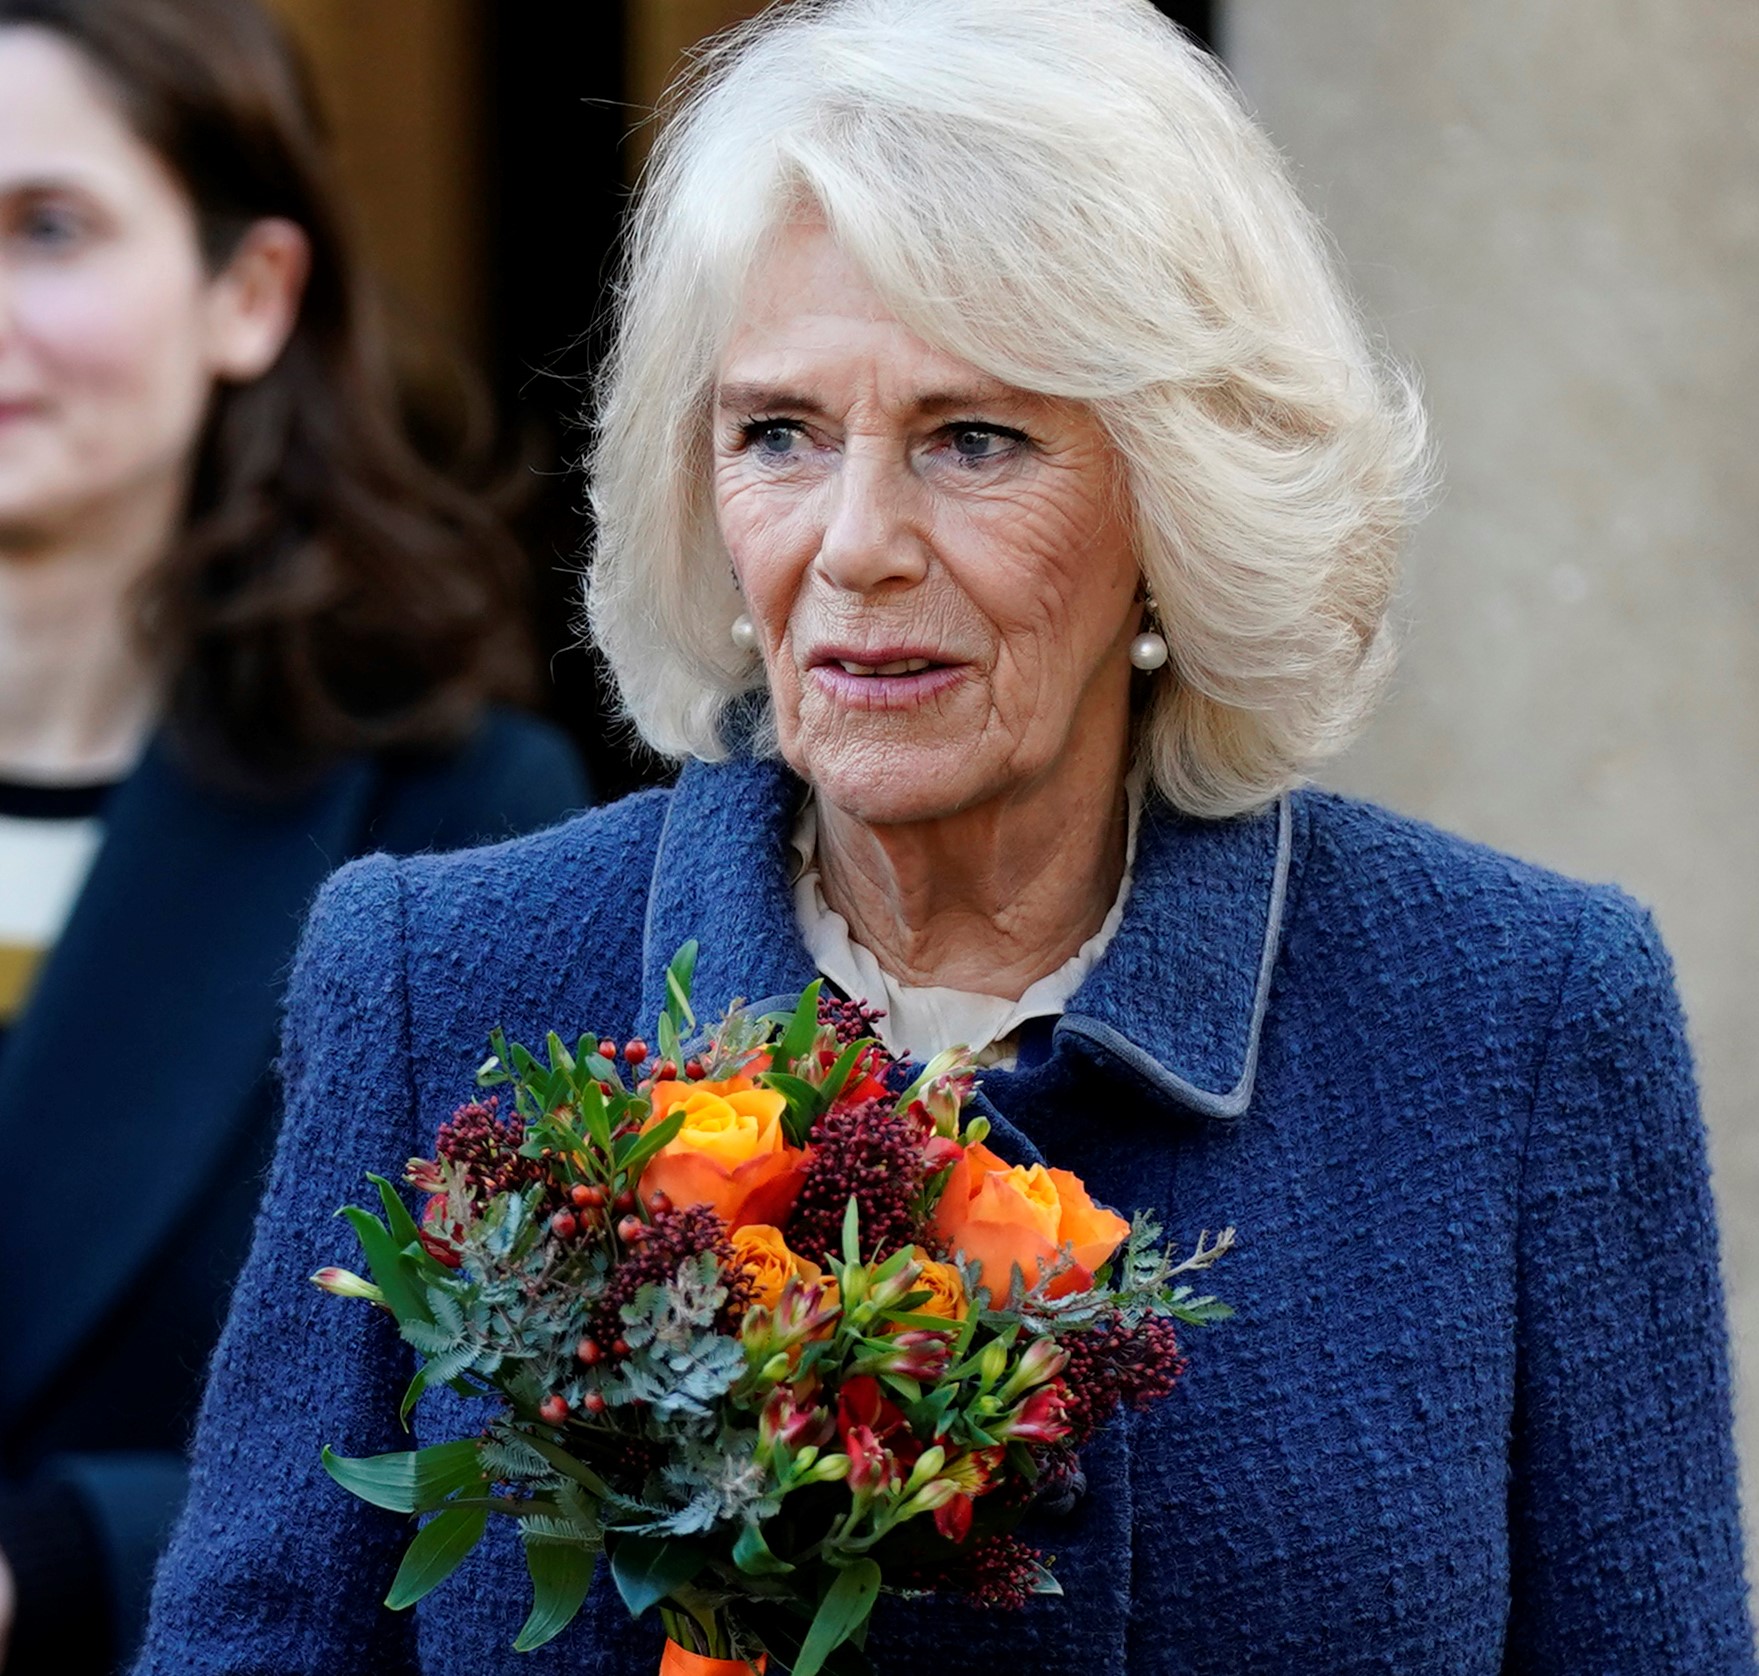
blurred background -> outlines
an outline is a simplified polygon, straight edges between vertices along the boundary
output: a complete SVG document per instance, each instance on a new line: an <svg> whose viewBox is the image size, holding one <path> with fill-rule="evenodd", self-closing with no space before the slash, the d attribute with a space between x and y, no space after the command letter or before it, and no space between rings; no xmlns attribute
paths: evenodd
<svg viewBox="0 0 1759 1676"><path fill-rule="evenodd" d="M1574 875L1618 881L1656 911L1678 965L1705 1087L1731 1296L1750 1531L1759 1494L1759 875L1759 476L1749 461L1759 434L1759 8L1729 0L1551 0L1551 4L1265 0L1164 9L1221 52L1332 232L1371 315L1426 383L1446 477L1444 494L1413 542L1402 604L1407 648L1398 684L1369 734L1327 780ZM553 676L551 711L579 741L606 796L657 777L604 720L598 674L571 631L584 526L572 460L618 221L645 146L644 115L690 44L757 8L718 0L628 0L542 7L459 0L274 0L310 53L372 253L396 296L402 357L436 448L478 442L515 490ZM484 370L500 426L491 430L445 357L449 343Z"/></svg>

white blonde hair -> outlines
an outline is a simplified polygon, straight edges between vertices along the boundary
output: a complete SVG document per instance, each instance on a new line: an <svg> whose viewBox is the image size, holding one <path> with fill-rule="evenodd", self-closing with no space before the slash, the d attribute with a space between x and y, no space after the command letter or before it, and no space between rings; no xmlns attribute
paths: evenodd
<svg viewBox="0 0 1759 1676"><path fill-rule="evenodd" d="M632 227L589 465L596 534L587 617L641 738L667 756L722 757L726 705L764 680L728 636L740 603L712 505L709 430L714 381L747 274L780 227L810 205L900 319L925 340L1020 388L1091 403L1126 464L1140 564L1172 652L1139 717L1136 752L1161 794L1188 813L1215 817L1259 806L1348 740L1368 710L1391 661L1387 617L1400 538L1427 470L1422 411L1411 381L1377 352L1343 291L1324 236L1218 66L1143 0L790 0L709 46L656 142Z"/></svg>

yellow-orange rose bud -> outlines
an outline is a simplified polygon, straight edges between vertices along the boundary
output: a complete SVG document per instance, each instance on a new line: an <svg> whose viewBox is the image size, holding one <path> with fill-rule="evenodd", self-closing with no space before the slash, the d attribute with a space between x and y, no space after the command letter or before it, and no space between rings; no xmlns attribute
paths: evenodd
<svg viewBox="0 0 1759 1676"><path fill-rule="evenodd" d="M753 1223L777 1225L784 1221L800 1188L805 1152L787 1145L781 1119L787 1103L778 1092L757 1087L748 1077L737 1077L718 1082L660 1081L650 1089L654 1110L645 1127L649 1128L681 1109L685 1118L680 1132L647 1163L640 1185L643 1197L660 1190L678 1207L708 1204L734 1229Z"/></svg>
<svg viewBox="0 0 1759 1676"><path fill-rule="evenodd" d="M931 1293L929 1298L915 1307L915 1313L930 1315L957 1322L964 1319L968 1305L963 1281L956 1267L950 1264L932 1260L918 1247L913 1250L922 1270L912 1289Z"/></svg>
<svg viewBox="0 0 1759 1676"><path fill-rule="evenodd" d="M789 1279L797 1278L804 1283L820 1280L823 1273L817 1265L793 1252L786 1244L780 1230L773 1225L752 1223L742 1226L731 1235L731 1241L738 1261L751 1279L751 1304L774 1310Z"/></svg>
<svg viewBox="0 0 1759 1676"><path fill-rule="evenodd" d="M978 1143L954 1166L936 1211L936 1228L949 1248L981 1269L981 1282L997 1305L1008 1296L1013 1265L1019 1266L1030 1288L1067 1243L1073 1247L1075 1268L1060 1276L1052 1289L1057 1296L1084 1289L1129 1233L1129 1224L1115 1213L1094 1204L1080 1180L1065 1170L1012 1166Z"/></svg>

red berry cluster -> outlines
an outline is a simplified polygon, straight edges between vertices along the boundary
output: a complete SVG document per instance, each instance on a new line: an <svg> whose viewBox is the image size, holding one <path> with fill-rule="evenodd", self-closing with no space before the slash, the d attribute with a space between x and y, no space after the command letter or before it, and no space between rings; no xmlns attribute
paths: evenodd
<svg viewBox="0 0 1759 1676"><path fill-rule="evenodd" d="M1032 1597L1043 1562L1043 1555L1013 1535L1001 1534L979 1541L972 1550L959 1578L960 1591L976 1606L1012 1610L1025 1606Z"/></svg>
<svg viewBox="0 0 1759 1676"><path fill-rule="evenodd" d="M633 1068L639 1067L648 1057L649 1049L644 1040L633 1038L620 1048L612 1037L597 1038L597 1054L614 1063L620 1056Z"/></svg>
<svg viewBox="0 0 1759 1676"><path fill-rule="evenodd" d="M608 1215L616 1217L617 1236L626 1244L635 1244L647 1234L647 1224L636 1213L637 1199L634 1190L626 1188L613 1194L600 1183L578 1183L568 1186L546 1175L549 1191L544 1200L546 1211L553 1202L556 1208L548 1214L550 1230L558 1239L569 1240L580 1234L594 1232ZM655 1192L647 1197L649 1211L656 1215L670 1209L670 1201L663 1193Z"/></svg>
<svg viewBox="0 0 1759 1676"><path fill-rule="evenodd" d="M651 1050L644 1040L634 1037L620 1047L612 1038L599 1039L596 1051L602 1057L614 1063L620 1057L635 1072L645 1065L649 1067L647 1075L636 1086L645 1089L653 1082L676 1080L680 1074L679 1064L671 1059L651 1060ZM699 1060L690 1060L684 1068L684 1074L693 1079L700 1078L705 1070ZM600 1083L601 1090L609 1097L614 1091L609 1084Z"/></svg>
<svg viewBox="0 0 1759 1676"><path fill-rule="evenodd" d="M499 1099L492 1097L485 1101L473 1101L458 1108L439 1129L436 1146L438 1156L463 1167L472 1194L482 1198L527 1187L539 1173L534 1161L518 1155L524 1140L524 1122L516 1115L503 1120L498 1114Z"/></svg>
<svg viewBox="0 0 1759 1676"><path fill-rule="evenodd" d="M803 1185L788 1230L791 1248L815 1260L840 1251L844 1216L851 1196L858 1204L864 1258L882 1256L915 1242L919 1233L915 1211L923 1180L923 1148L928 1134L919 1116L896 1113L887 1099L874 1099L846 1109L834 1108L814 1124Z"/></svg>
<svg viewBox="0 0 1759 1676"><path fill-rule="evenodd" d="M883 1010L876 1010L862 1002L821 992L818 1005L820 1023L833 1030L839 1043L844 1046L864 1038L877 1039L877 1021L885 1016ZM891 1057L878 1048L872 1074L879 1077L891 1065Z"/></svg>
<svg viewBox="0 0 1759 1676"><path fill-rule="evenodd" d="M1009 1533L980 1538L961 1549L947 1563L905 1574L900 1579L901 1586L961 1595L969 1604L984 1608L1017 1609L1030 1601L1045 1556Z"/></svg>
<svg viewBox="0 0 1759 1676"><path fill-rule="evenodd" d="M1067 1442L1077 1448L1090 1439L1116 1407L1125 1402L1140 1411L1169 1393L1188 1365L1178 1349L1174 1321L1152 1315L1130 1329L1118 1323L1060 1338L1069 1359L1060 1377L1065 1390L1063 1419L1073 1428Z"/></svg>

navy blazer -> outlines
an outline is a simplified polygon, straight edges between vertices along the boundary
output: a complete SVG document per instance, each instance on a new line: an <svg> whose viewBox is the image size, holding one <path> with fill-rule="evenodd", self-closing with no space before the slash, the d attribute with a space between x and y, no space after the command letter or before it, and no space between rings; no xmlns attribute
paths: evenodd
<svg viewBox="0 0 1759 1676"><path fill-rule="evenodd" d="M246 1247L279 1109L270 1074L286 971L310 898L329 871L366 850L440 850L532 830L585 805L587 792L573 749L545 722L493 711L466 746L432 758L349 758L300 796L257 802L198 783L159 742L110 799L100 855L25 1010L0 1049L0 1179L7 1187L0 1307L0 1474L43 1505L72 1492L103 1552L66 1557L102 1573L81 1580L85 1611L109 1601L112 1648L132 1654L144 1616L152 1565L185 1489L183 1456L206 1364Z"/></svg>
<svg viewBox="0 0 1759 1676"><path fill-rule="evenodd" d="M1189 1337L1190 1373L1170 1400L1105 1432L1086 1452L1087 1495L1029 1533L1054 1555L1066 1595L1003 1614L932 1601L881 1601L867 1649L881 1674L959 1668L1070 1676L1418 1672L1430 1675L1751 1676L1720 1285L1701 1124L1667 960L1647 916L1614 889L1584 887L1359 803L1305 791L1252 818L1205 824L1149 800L1122 926L1057 1023L1048 1059L983 1083L999 1151L1074 1168L1103 1201L1156 1208L1177 1243L1233 1222L1241 1244L1214 1277L1238 1318ZM414 1362L383 1313L318 1294L306 1278L320 1262L359 1262L334 1209L431 1142L499 1024L517 1040L651 1029L672 951L698 937L698 1009L797 993L814 974L791 912L787 839L802 787L777 764L734 758L535 838L461 856L352 865L319 898L289 995L287 1128L199 1424L190 1501L160 1574L140 1676L371 1670L378 1676L616 1676L656 1668L658 1630L633 1624L602 1576L570 1630L532 1655L509 1651L529 1598L515 1532L499 1520L463 1569L406 1615L379 1606L411 1527L329 1482L319 1448L360 1455L471 1434L481 1412L448 1390L429 1394L409 1438L395 1414Z"/></svg>

